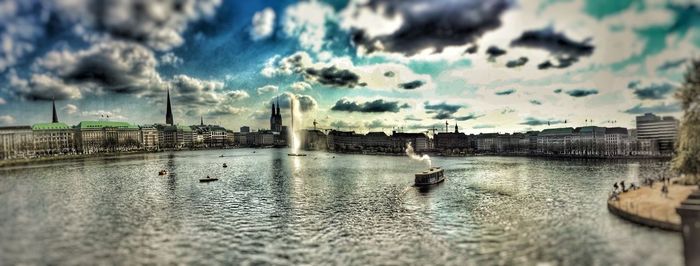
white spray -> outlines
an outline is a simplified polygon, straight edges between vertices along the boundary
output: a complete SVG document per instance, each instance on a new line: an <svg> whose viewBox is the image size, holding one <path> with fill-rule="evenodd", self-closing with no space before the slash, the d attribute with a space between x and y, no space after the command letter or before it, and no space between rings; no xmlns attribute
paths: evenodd
<svg viewBox="0 0 700 266"><path fill-rule="evenodd" d="M420 156L417 154L415 152L411 144L411 142L407 142L405 152L411 159L419 161L426 161L429 167L433 166L431 160L429 156L424 154L425 155Z"/></svg>
<svg viewBox="0 0 700 266"><path fill-rule="evenodd" d="M291 120L291 130L290 128L292 139L291 147L292 149L292 153L298 153L300 149L301 145L300 137L299 136L296 127L302 124L303 120L302 113L301 113L299 101L293 93L286 93L290 98Z"/></svg>

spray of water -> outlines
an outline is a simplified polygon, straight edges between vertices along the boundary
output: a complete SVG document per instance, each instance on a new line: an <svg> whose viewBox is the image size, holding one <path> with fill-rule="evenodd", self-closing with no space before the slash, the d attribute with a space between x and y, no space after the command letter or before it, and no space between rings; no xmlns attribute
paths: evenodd
<svg viewBox="0 0 700 266"><path fill-rule="evenodd" d="M420 156L417 154L415 152L411 144L411 142L408 142L406 145L405 153L410 158L414 160L427 162L428 166L431 167L432 165L432 163L430 158L428 155L424 155Z"/></svg>
<svg viewBox="0 0 700 266"><path fill-rule="evenodd" d="M290 105L292 114L291 115L291 127L290 129L291 133L292 141L291 145L292 153L298 153L301 146L301 142L298 130L297 129L301 126L303 121L303 117L300 109L300 105L298 100L296 96L292 93L286 93L290 99Z"/></svg>

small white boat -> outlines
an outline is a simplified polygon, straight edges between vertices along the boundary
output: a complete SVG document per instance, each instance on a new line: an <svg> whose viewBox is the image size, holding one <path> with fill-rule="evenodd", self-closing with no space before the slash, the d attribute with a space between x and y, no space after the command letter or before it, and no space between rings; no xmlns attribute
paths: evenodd
<svg viewBox="0 0 700 266"><path fill-rule="evenodd" d="M288 156L307 156L307 154L293 153L288 153Z"/></svg>
<svg viewBox="0 0 700 266"><path fill-rule="evenodd" d="M436 184L444 181L445 177L444 176L444 170L439 167L432 167L427 170L420 173L415 173L415 186L426 186Z"/></svg>

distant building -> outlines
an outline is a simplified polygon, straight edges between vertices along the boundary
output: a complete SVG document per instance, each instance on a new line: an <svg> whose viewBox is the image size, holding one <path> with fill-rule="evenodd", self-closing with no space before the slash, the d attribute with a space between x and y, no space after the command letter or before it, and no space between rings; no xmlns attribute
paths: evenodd
<svg viewBox="0 0 700 266"><path fill-rule="evenodd" d="M611 156L621 156L628 155L630 152L629 132L626 128L618 127L614 127L612 128L605 128L605 146L606 155Z"/></svg>
<svg viewBox="0 0 700 266"><path fill-rule="evenodd" d="M570 148L573 137L574 129L570 127L565 128L560 128L546 129L539 133L537 137L537 152L544 154L563 154L568 153Z"/></svg>
<svg viewBox="0 0 700 266"><path fill-rule="evenodd" d="M241 128L240 126L240 132L243 133L249 133L250 131L250 127L246 126L242 126Z"/></svg>
<svg viewBox="0 0 700 266"><path fill-rule="evenodd" d="M302 149L307 150L328 150L328 140L326 134L319 130L314 130L308 129L310 130L304 130L300 131L302 142Z"/></svg>
<svg viewBox="0 0 700 266"><path fill-rule="evenodd" d="M8 159L29 158L34 156L34 145L33 134L31 126L7 126L5 127L0 127L0 160Z"/></svg>
<svg viewBox="0 0 700 266"><path fill-rule="evenodd" d="M40 123L32 125L34 148L34 153L40 155L52 155L74 153L75 151L74 133L71 127L63 123L59 122L55 106L55 101L52 101L52 123Z"/></svg>
<svg viewBox="0 0 700 266"><path fill-rule="evenodd" d="M647 113L636 117L637 137L638 140L652 140L657 141L659 152L663 154L669 154L673 153L676 140L677 139L679 123L675 118L668 116L664 117L660 117L651 113Z"/></svg>
<svg viewBox="0 0 700 266"><path fill-rule="evenodd" d="M425 133L396 133L394 132L391 137L394 142L394 145L404 148L406 147L406 143L410 142L413 147L415 151L419 152L431 150L433 146L432 141Z"/></svg>
<svg viewBox="0 0 700 266"><path fill-rule="evenodd" d="M273 132L278 132L278 133L283 131L282 126L282 118L280 110L279 97L277 99L277 104L275 107L275 103L272 104L270 122L270 130Z"/></svg>
<svg viewBox="0 0 700 266"><path fill-rule="evenodd" d="M127 122L101 121L82 121L75 127L75 139L78 152L86 154L105 152L128 151L140 149L141 145L140 140L141 136L141 132L140 128Z"/></svg>
<svg viewBox="0 0 700 266"><path fill-rule="evenodd" d="M139 128L140 134L140 139L139 139L143 149L148 151L159 150L158 131L155 127L151 126L142 126Z"/></svg>

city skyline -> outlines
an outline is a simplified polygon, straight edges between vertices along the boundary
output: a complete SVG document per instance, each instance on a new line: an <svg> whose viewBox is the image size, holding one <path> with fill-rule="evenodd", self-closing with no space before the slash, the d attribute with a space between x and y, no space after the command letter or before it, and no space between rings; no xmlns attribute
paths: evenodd
<svg viewBox="0 0 700 266"><path fill-rule="evenodd" d="M130 5L106 6L105 18L94 18L83 2L74 6L60 0L53 4L8 1L3 23L15 26L0 29L11 48L0 59L0 126L48 122L50 101L55 98L59 121L72 124L105 116L139 125L163 122L166 112L165 93L172 93L174 124L197 125L201 118L234 130L244 125L262 129L269 127L272 100L289 92L298 96L306 118L302 127L310 128L314 119L324 128L354 129L361 132L385 130L400 126L409 133L456 124L466 133L510 132L590 125L633 128L635 116L650 112L678 117L680 109L672 94L681 81L686 61L700 50L700 11L696 5L633 1L615 4L574 1L563 3L500 1L449 1L422 8L423 1L404 2L370 1L367 5L342 1L276 2L185 2L181 8L149 4L140 11ZM453 34L421 32L420 36L401 34L444 22ZM456 8L477 8L481 11L444 21L438 14ZM282 115L288 120L288 101L282 96ZM123 15L134 15L136 22L122 19Z"/></svg>

